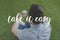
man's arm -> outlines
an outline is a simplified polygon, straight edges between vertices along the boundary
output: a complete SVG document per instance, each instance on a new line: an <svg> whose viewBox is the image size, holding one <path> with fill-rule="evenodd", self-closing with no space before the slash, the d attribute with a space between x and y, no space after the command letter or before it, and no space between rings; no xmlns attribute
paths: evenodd
<svg viewBox="0 0 60 40"><path fill-rule="evenodd" d="M17 36L18 30L19 23L17 22L15 22L12 27L12 29L11 29L13 34L16 36Z"/></svg>
<svg viewBox="0 0 60 40"><path fill-rule="evenodd" d="M16 36L17 36L19 24L20 23L22 24L23 22L19 22L20 17L26 17L26 13L27 13L25 10L23 11L22 12L19 16L17 21L13 24L12 29L11 29L13 34Z"/></svg>

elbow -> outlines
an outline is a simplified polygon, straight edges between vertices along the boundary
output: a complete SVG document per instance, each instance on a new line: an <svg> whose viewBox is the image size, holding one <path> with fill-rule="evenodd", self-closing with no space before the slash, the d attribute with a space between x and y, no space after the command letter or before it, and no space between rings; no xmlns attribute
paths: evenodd
<svg viewBox="0 0 60 40"><path fill-rule="evenodd" d="M12 28L11 31L17 38L17 29L16 28Z"/></svg>
<svg viewBox="0 0 60 40"><path fill-rule="evenodd" d="M12 27L11 32L14 33L14 29Z"/></svg>

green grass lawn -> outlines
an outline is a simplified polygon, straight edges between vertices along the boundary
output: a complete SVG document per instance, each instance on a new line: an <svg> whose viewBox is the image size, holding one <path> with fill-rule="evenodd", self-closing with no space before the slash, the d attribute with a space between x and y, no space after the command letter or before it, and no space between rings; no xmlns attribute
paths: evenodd
<svg viewBox="0 0 60 40"><path fill-rule="evenodd" d="M34 4L39 4L43 5L44 9L45 15L50 17L52 19L51 23L52 31L50 40L60 40L60 0L0 0L0 40L17 40L17 39L11 32L12 23L9 24L7 21L9 15L10 16L11 14L12 18L14 15L15 17L17 13L23 11L21 10L26 9L28 11L32 3L33 4L36 3Z"/></svg>

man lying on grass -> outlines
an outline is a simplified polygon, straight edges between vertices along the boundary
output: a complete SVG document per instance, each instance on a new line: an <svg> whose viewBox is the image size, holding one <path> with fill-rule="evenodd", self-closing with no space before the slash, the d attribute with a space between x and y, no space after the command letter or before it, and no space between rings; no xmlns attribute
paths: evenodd
<svg viewBox="0 0 60 40"><path fill-rule="evenodd" d="M43 9L42 6L36 4L32 4L30 10L29 10L29 16L31 16L30 22L23 23L22 21L20 23L19 18L18 21L15 22L15 23L13 24L13 26L12 26L12 31L15 36L18 37L19 40L49 40L50 37L50 33L51 33L50 18L48 18L44 16L44 12L43 12ZM36 21L36 19L39 20L36 17L40 18L39 17L42 17L42 19L43 19L42 21ZM25 14L20 14L20 16L19 17L26 17L26 15ZM45 20L43 21L43 20ZM46 18L47 18L47 19Z"/></svg>

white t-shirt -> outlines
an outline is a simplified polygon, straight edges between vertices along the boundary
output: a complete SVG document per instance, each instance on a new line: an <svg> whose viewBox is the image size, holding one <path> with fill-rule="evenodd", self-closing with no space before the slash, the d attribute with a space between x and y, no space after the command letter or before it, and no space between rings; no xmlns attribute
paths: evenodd
<svg viewBox="0 0 60 40"><path fill-rule="evenodd" d="M51 27L49 23L49 26L48 23L42 23L44 24L41 23L37 25L35 25L29 24L32 26L28 29L26 28L22 30L18 29L18 35L17 33L19 40L49 40L51 31ZM48 25L48 26L47 27L47 25ZM21 27L21 26L20 25L20 27Z"/></svg>

